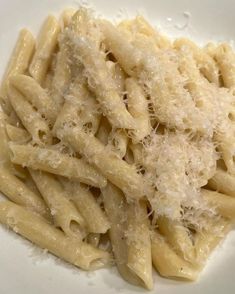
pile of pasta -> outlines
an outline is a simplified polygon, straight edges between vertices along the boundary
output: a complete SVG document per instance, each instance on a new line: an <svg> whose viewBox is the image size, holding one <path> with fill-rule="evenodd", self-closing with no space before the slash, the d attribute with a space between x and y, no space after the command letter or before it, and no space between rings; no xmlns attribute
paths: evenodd
<svg viewBox="0 0 235 294"><path fill-rule="evenodd" d="M0 222L39 246L70 263L85 270L92 270L115 264L122 277L129 282L149 289L153 288L152 263L162 277L193 280L197 278L210 254L231 229L235 214L235 54L228 44L209 44L202 48L187 39L170 40L157 31L141 16L123 21L115 26L107 20L95 17L93 12L81 7L78 11L69 9L64 11L58 21L53 15L47 18L36 41L27 29L22 30L2 81L1 89L0 134L0 190L9 200L0 201Z"/></svg>

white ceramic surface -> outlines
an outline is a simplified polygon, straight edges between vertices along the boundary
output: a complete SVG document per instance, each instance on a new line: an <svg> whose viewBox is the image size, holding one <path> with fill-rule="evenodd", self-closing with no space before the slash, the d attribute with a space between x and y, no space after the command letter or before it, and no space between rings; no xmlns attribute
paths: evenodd
<svg viewBox="0 0 235 294"><path fill-rule="evenodd" d="M0 0L0 77L3 73L4 68L14 45L19 29L25 26L30 28L33 32L37 32L45 17L50 13L57 13L67 6L78 7L81 3L86 5L89 3L105 16L117 20L121 17L126 17L134 15L138 12L144 14L155 26L160 27L162 31L173 36L189 36L200 43L209 40L225 40L230 41L235 39L235 21L234 17L235 5L235 0L225 0L221 1L207 0L202 1L194 0L121 0L111 1L99 0L88 2L65 0ZM129 285L120 278L115 269L101 270L94 273L85 273L47 254L43 255L41 251L26 241L0 226L0 294L7 294L62 294L66 293L73 294L84 294L123 293L127 294L136 293L147 293L145 290ZM194 283L177 282L161 278L154 273L155 287L152 293L168 294L172 293L177 294L231 294L235 293L235 231L233 231L222 245L212 255L198 282Z"/></svg>

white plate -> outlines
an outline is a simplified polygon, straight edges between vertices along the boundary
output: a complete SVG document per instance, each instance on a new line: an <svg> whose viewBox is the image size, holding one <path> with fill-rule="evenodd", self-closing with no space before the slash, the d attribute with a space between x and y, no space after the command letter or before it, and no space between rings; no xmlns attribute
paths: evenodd
<svg viewBox="0 0 235 294"><path fill-rule="evenodd" d="M28 242L0 227L0 294L32 294L53 293L62 294L67 293L71 294L84 293L96 294L105 293L117 293L122 292L126 294L140 292L144 293L144 290L132 286L123 281L118 275L115 269L98 271L94 273L88 274L59 261L50 255L43 256L41 251L36 249ZM229 41L235 38L235 23L234 18L235 2L231 0L216 1L212 0L206 0L202 1L194 0L189 1L185 0L119 0L113 1L101 0L93 1L93 5L98 11L106 16L117 20L121 17L134 15L138 12L143 13L152 23L171 36L189 36L196 41L203 42L207 40ZM167 294L171 293L178 294L208 294L235 293L235 232L233 231L222 245L211 257L198 282L194 283L179 282L163 279L154 274L155 284L154 293ZM17 36L19 29L25 26L30 28L33 32L37 32L45 17L50 13L56 13L66 6L76 7L82 2L69 0L41 0L37 1L27 0L0 0L0 75L1 77Z"/></svg>

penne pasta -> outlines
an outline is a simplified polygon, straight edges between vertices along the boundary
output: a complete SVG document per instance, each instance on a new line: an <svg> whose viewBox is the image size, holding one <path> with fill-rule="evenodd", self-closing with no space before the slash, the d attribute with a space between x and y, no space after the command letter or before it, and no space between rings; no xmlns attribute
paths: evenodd
<svg viewBox="0 0 235 294"><path fill-rule="evenodd" d="M6 114L10 114L11 110L11 109L7 96L7 91L9 79L10 76L17 74L23 74L26 72L35 48L35 41L33 36L32 35L27 29L23 29L20 33L16 44L12 54L10 58L10 60L3 78L0 90L0 100L4 99L3 100L3 104L4 110L8 113Z"/></svg>
<svg viewBox="0 0 235 294"><path fill-rule="evenodd" d="M216 171L215 175L208 181L208 187L214 190L217 190L222 193L227 195L235 197L235 177L224 170L220 168L219 167Z"/></svg>
<svg viewBox="0 0 235 294"><path fill-rule="evenodd" d="M118 26L118 28L123 29L129 32L134 39L132 40L132 44L136 45L136 39L143 38L141 39L145 40L148 44L150 40L153 44L155 48L155 50L160 49L167 49L171 48L171 41L165 36L161 34L155 29L151 26L143 16L139 15L135 18L136 19L122 21Z"/></svg>
<svg viewBox="0 0 235 294"><path fill-rule="evenodd" d="M49 124L53 125L56 119L59 110L57 108L53 100L43 88L32 78L28 76L24 75L17 75L11 77L10 82L24 97L30 104L37 109L37 110L41 115L43 117L47 120Z"/></svg>
<svg viewBox="0 0 235 294"><path fill-rule="evenodd" d="M146 202L142 201L138 203L132 203L128 204L127 212L128 220L128 225L126 234L128 250L128 260L127 265L133 273L137 275L147 289L151 290L153 288L152 269L151 244L149 225L148 215Z"/></svg>
<svg viewBox="0 0 235 294"><path fill-rule="evenodd" d="M57 45L57 41L60 30L59 24L54 16L49 16L45 22L41 30L37 39L36 50L35 52L29 68L29 72L32 77L41 85L42 84L44 80L52 58L52 54L53 54Z"/></svg>
<svg viewBox="0 0 235 294"><path fill-rule="evenodd" d="M152 128L151 127L150 119L148 109L148 102L142 89L135 79L131 78L127 79L125 84L128 95L128 107L129 111L134 118L135 118L136 122L137 125L136 130L133 131L133 137L132 139L134 143L137 143L142 140L151 133Z"/></svg>
<svg viewBox="0 0 235 294"><path fill-rule="evenodd" d="M111 182L116 185L129 197L138 199L146 194L151 194L148 192L152 189L143 185L143 178L136 171L134 167L129 165L124 161L117 157L115 153L107 150L103 144L91 134L87 134L79 128L72 128L74 129L68 127L58 131L57 134L60 139L65 141L71 145L74 149L81 154L92 164Z"/></svg>
<svg viewBox="0 0 235 294"><path fill-rule="evenodd" d="M216 48L215 53L215 60L217 61L222 77L223 82L225 87L229 88L233 88L235 85L235 55L230 45L226 44L221 44Z"/></svg>
<svg viewBox="0 0 235 294"><path fill-rule="evenodd" d="M219 85L219 69L216 63L212 57L200 48L194 43L188 39L184 38L179 38L181 39L177 39L174 43L174 48L179 49L184 49L182 50L189 49L192 54L195 60L200 71L208 80L209 81L216 84L217 85Z"/></svg>
<svg viewBox="0 0 235 294"><path fill-rule="evenodd" d="M35 171L28 169L38 189L43 197L49 208L54 221L55 226L61 228L67 236L77 238L81 240L83 239L86 233L85 221L74 205L70 201L65 191L62 187L60 183L50 174L39 171Z"/></svg>
<svg viewBox="0 0 235 294"><path fill-rule="evenodd" d="M101 143L106 146L108 143L108 138L109 134L111 131L111 127L108 121L104 116L101 120L101 121L98 131L96 135L97 139L100 140Z"/></svg>
<svg viewBox="0 0 235 294"><path fill-rule="evenodd" d="M25 145L10 144L11 158L13 163L17 164L31 168L35 170L40 170L69 178L75 180L97 187L104 187L107 183L106 179L94 168L87 163L83 159L79 159L60 152L56 150L51 149L47 149Z"/></svg>
<svg viewBox="0 0 235 294"><path fill-rule="evenodd" d="M66 8L62 13L61 17L62 27L64 29L69 26L72 20L73 15L76 13L76 9L72 8Z"/></svg>
<svg viewBox="0 0 235 294"><path fill-rule="evenodd" d="M45 249L68 262L85 270L94 270L105 266L110 263L110 254L102 250L96 248L88 244L81 242L74 238L69 238L64 235L64 233L46 222L43 218L19 206L8 201L0 202L0 222L8 226L16 232L37 245L42 248Z"/></svg>
<svg viewBox="0 0 235 294"><path fill-rule="evenodd" d="M195 258L195 255L193 243L190 237L190 234L188 229L184 226L180 222L172 221L166 217L162 216L161 216L157 218L157 223L159 231L164 235L167 241L171 246L176 253L176 254L180 255L183 259L190 262L191 261Z"/></svg>
<svg viewBox="0 0 235 294"><path fill-rule="evenodd" d="M63 105L65 96L68 90L68 86L71 80L71 70L68 53L69 52L69 48L66 42L65 43L61 42L59 44L59 52L57 53L54 74L52 78L51 85L51 95L54 102L57 110L57 115Z"/></svg>
<svg viewBox="0 0 235 294"><path fill-rule="evenodd" d="M116 88L120 96L124 96L123 95L125 92L125 83L126 75L122 68L119 65L119 64L109 60L107 62L106 60L106 65L111 74L114 81L116 85Z"/></svg>
<svg viewBox="0 0 235 294"><path fill-rule="evenodd" d="M84 219L89 233L103 234L107 232L110 226L108 220L106 216L97 202L92 194L89 190L89 188L79 183L67 181L63 181L64 186L66 190L70 192L70 198Z"/></svg>
<svg viewBox="0 0 235 294"><path fill-rule="evenodd" d="M199 232L195 235L194 241L195 247L196 257L195 261L198 268L201 269L205 266L205 264L213 250L216 248L225 237L228 232L231 228L230 223L222 219L217 223L213 225L212 224L211 231L210 230Z"/></svg>
<svg viewBox="0 0 235 294"><path fill-rule="evenodd" d="M45 203L42 198L29 189L22 181L15 176L7 169L1 166L0 171L0 191L7 197L12 201L18 204L26 207L48 218L50 214Z"/></svg>
<svg viewBox="0 0 235 294"><path fill-rule="evenodd" d="M217 191L212 191L204 189L201 189L201 194L212 207L214 206L216 210L219 214L225 218L234 219L235 219L235 199L224 194L216 192Z"/></svg>
<svg viewBox="0 0 235 294"><path fill-rule="evenodd" d="M129 139L124 131L120 129L117 129L112 132L109 133L108 139L108 143L111 148L121 159L125 156L128 144Z"/></svg>
<svg viewBox="0 0 235 294"><path fill-rule="evenodd" d="M2 110L0 106L0 108L0 145L0 165L4 165L11 166L10 161L9 151L8 146L8 140L6 132L6 123L7 117Z"/></svg>
<svg viewBox="0 0 235 294"><path fill-rule="evenodd" d="M14 87L10 86L8 90L8 95L12 106L19 117L22 123L27 130L31 136L33 141L39 145L41 145L50 144L52 140L52 136L48 125L44 119L41 116L33 107L30 103L26 101L19 91L17 91Z"/></svg>
<svg viewBox="0 0 235 294"><path fill-rule="evenodd" d="M126 241L125 232L127 228L127 205L124 194L116 187L110 183L102 190L102 192L104 203L104 207L107 215L110 221L111 226L109 231L109 235L111 242L115 260L118 270L121 276L127 281L132 284L137 285L142 285L142 281L135 275L127 265L128 259L128 249Z"/></svg>
<svg viewBox="0 0 235 294"><path fill-rule="evenodd" d="M136 69L141 67L142 63L142 57L143 59L141 52L133 46L133 45L126 41L127 37L124 33L117 30L110 22L106 21L102 21L100 24L102 32L103 32L104 36L104 41L108 48L116 58L121 66L125 71L125 72L131 76L136 75Z"/></svg>
<svg viewBox="0 0 235 294"><path fill-rule="evenodd" d="M30 141L31 137L28 132L24 129L7 124L6 126L6 130L7 136L8 136L10 141L13 141L19 143L26 143ZM9 150L8 153L9 155Z"/></svg>
<svg viewBox="0 0 235 294"><path fill-rule="evenodd" d="M165 240L158 232L154 232L152 239L152 257L154 266L161 276L168 278L175 279L181 279L186 280L193 281L197 279L199 274L199 270L194 268L190 263L186 261L181 257L178 256Z"/></svg>
<svg viewBox="0 0 235 294"><path fill-rule="evenodd" d="M127 110L120 96L117 91L115 82L110 75L103 55L88 39L84 37L79 37L74 45L76 50L80 53L79 57L81 61L85 68L86 72L88 76L88 79L92 81L92 87L90 83L91 89L95 94L103 113L114 127L120 128L135 129L135 124L134 120L130 114Z"/></svg>

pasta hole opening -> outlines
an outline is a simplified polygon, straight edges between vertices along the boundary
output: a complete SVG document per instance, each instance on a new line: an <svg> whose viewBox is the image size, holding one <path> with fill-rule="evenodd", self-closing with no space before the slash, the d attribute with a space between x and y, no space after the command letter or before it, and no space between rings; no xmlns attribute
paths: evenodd
<svg viewBox="0 0 235 294"><path fill-rule="evenodd" d="M93 128L93 126L92 122L88 122L83 125L83 129L85 133L91 133Z"/></svg>
<svg viewBox="0 0 235 294"><path fill-rule="evenodd" d="M99 257L93 260L89 263L89 270L95 270L103 267L108 263L108 259L104 257Z"/></svg>
<svg viewBox="0 0 235 294"><path fill-rule="evenodd" d="M70 235L80 237L81 237L83 240L86 234L85 231L81 226L80 223L76 220L71 220L69 224L69 231Z"/></svg>
<svg viewBox="0 0 235 294"><path fill-rule="evenodd" d="M199 100L195 102L195 106L198 108L202 108L204 105L203 101L201 100Z"/></svg>
<svg viewBox="0 0 235 294"><path fill-rule="evenodd" d="M46 132L42 130L39 130L38 133L38 138L39 138L41 142L46 142L47 140Z"/></svg>
<svg viewBox="0 0 235 294"><path fill-rule="evenodd" d="M235 121L235 114L231 112L228 114L228 116L229 120L234 121Z"/></svg>
<svg viewBox="0 0 235 294"><path fill-rule="evenodd" d="M81 232L80 231L81 228L80 225L77 221L73 220L72 219L69 226L71 231L75 233Z"/></svg>

